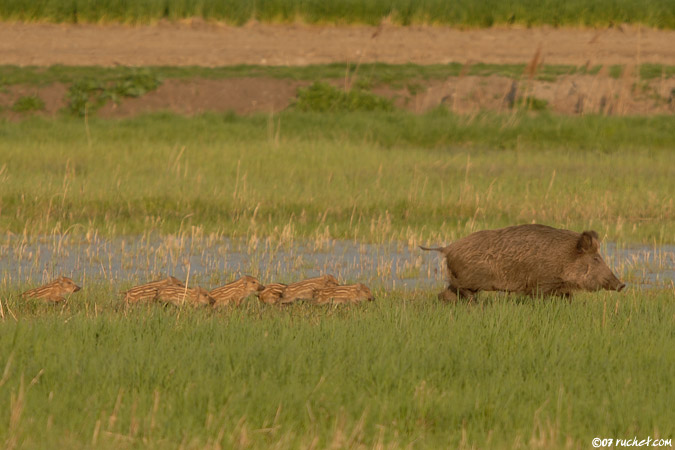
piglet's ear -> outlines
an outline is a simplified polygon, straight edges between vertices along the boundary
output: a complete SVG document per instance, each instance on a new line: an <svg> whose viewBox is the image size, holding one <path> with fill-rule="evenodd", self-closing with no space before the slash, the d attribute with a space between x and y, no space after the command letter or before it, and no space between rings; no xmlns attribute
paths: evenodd
<svg viewBox="0 0 675 450"><path fill-rule="evenodd" d="M579 253L594 253L598 251L599 247L598 234L594 231L584 231L580 236L576 246Z"/></svg>

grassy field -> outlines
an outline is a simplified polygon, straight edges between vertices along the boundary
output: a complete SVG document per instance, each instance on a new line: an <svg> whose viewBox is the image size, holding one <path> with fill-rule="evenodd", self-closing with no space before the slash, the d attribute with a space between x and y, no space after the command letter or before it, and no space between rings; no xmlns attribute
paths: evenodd
<svg viewBox="0 0 675 450"><path fill-rule="evenodd" d="M671 293L638 291L579 295L572 303L487 296L477 305L442 305L426 294L404 295L376 291L377 302L356 307L324 308L299 305L284 309L262 306L253 300L244 309L220 312L147 306L122 308L108 287L90 287L63 306L50 306L18 300L12 291L3 291L5 321L0 322L0 440L6 448L264 448L333 447L500 448L589 448L592 437L634 438L673 438L672 380L675 376L674 304Z"/></svg>
<svg viewBox="0 0 675 450"><path fill-rule="evenodd" d="M288 234L299 237L322 235L379 242L394 240L425 240L450 241L473 230L535 221L575 229L596 228L602 237L618 242L675 243L675 219L674 208L675 124L672 116L646 118L585 116L573 117L521 113L456 116L440 110L421 116L401 112L336 114L288 112L273 116L206 115L192 118L161 114L120 121L36 118L0 123L0 187L0 226L5 230L30 236L48 235L55 230L83 234L92 229L107 236L155 231L171 234L190 226L232 237Z"/></svg>
<svg viewBox="0 0 675 450"><path fill-rule="evenodd" d="M135 280L87 279L83 290L61 305L47 305L17 297L36 277L2 275L0 286L0 446L7 448L399 448L588 448L592 438L673 438L672 381L675 377L675 306L671 282L650 290L639 284L644 272L630 261L610 261L630 284L626 292L579 294L572 302L485 295L475 304L442 305L430 291L376 289L377 302L350 307L267 307L252 299L241 309L220 311L166 308L156 305L123 306L116 292ZM70 252L76 261L108 263L92 236L108 238L161 236L186 252L185 236L201 236L198 247L230 236L254 245L264 238L289 247L304 240L339 238L378 243L445 243L474 230L534 221L574 229L596 229L606 241L660 245L675 242L674 117L557 116L545 113L453 115L442 109L423 115L395 112L337 114L288 111L278 115L209 114L190 118L160 113L126 120L67 117L0 122L0 258L19 264L38 257L27 245L41 239L49 242L56 258ZM143 256L150 245L139 245L124 263L133 270L171 252L172 247ZM232 274L195 274L200 281L220 281ZM667 253L650 263L662 271L671 264ZM33 274L76 267L35 267ZM377 277L357 280L380 287ZM78 238L91 243L86 249L73 244Z"/></svg>
<svg viewBox="0 0 675 450"><path fill-rule="evenodd" d="M637 23L663 28L675 28L675 13L669 0L595 0L591 2L576 0L565 1L555 0L538 1L524 0L505 2L494 0L479 2L468 0L449 2L442 0L428 0L420 3L407 0L326 1L318 0L227 0L199 0L188 2L181 0L141 0L133 2L82 0L46 0L39 2L24 0L4 0L0 5L0 20L42 20L58 22L92 22L111 21L135 23L153 22L162 19L175 20L194 17L243 24L253 19L268 22L293 22L298 20L313 23L332 23L349 24L354 23L377 24L386 18L403 25L426 23L473 27L514 24L527 25L605 26L621 23Z"/></svg>

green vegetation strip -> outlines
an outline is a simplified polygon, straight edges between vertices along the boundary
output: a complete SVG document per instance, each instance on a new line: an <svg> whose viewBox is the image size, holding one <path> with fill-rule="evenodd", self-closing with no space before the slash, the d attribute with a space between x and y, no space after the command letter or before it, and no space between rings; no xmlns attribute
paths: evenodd
<svg viewBox="0 0 675 450"><path fill-rule="evenodd" d="M399 24L441 24L472 27L518 24L529 26L543 25L564 26L609 26L622 23L637 23L660 28L675 28L675 11L670 0L595 0L591 1L573 0L564 1L554 0L516 0L508 2L489 0L478 2L471 0L428 0L421 2L406 0L233 0L197 0L189 2L182 0L137 0L133 2L121 2L117 0L43 0L39 2L28 0L4 0L0 5L0 19L9 20L68 22L73 23L88 22L92 23L107 22L146 23L163 19L176 20L195 17L238 24L243 24L251 20L292 23L298 20L310 23L337 23L341 24L362 23L375 25L388 18Z"/></svg>
<svg viewBox="0 0 675 450"><path fill-rule="evenodd" d="M430 239L445 242L474 230L536 221L573 229L596 229L601 235L618 242L675 243L675 212L672 195L675 190L675 119L671 116L643 117L563 117L542 113L483 114L460 117L441 110L422 115L397 112L343 113L307 113L291 111L282 114L241 117L231 114L211 114L189 118L160 113L127 120L30 118L19 122L0 121L0 228L16 233L49 234L56 229L80 234L91 227L106 235L177 231L193 225L234 237L288 234L307 237L319 235L375 241Z"/></svg>
<svg viewBox="0 0 675 450"><path fill-rule="evenodd" d="M376 292L378 300L372 304L336 308L299 305L286 308L265 307L254 300L239 310L217 312L144 305L124 309L109 287L87 286L65 305L52 306L17 299L11 288L0 291L6 319L0 322L0 442L15 448L280 448L385 446L425 448L511 448L515 441L528 448L587 448L594 436L672 438L675 434L671 389L675 373L674 304L670 292L585 293L571 302L487 296L478 305L444 305L424 295L406 296Z"/></svg>
<svg viewBox="0 0 675 450"><path fill-rule="evenodd" d="M144 77L152 77L162 80L171 79L202 78L215 79L245 77L266 77L309 81L350 78L370 85L385 84L398 84L402 87L406 81L442 79L464 75L486 76L497 75L516 79L525 76L526 64L488 64L478 63L467 66L457 63L428 65L371 63L358 65L343 63L301 66L300 67L239 65L213 68L203 67L149 67L139 68L119 67L75 66L25 67L5 65L0 65L0 88L4 85L27 84L41 85L58 82L68 84L88 80L105 81ZM544 65L537 69L534 78L542 80L555 80L558 76L576 74L597 74L602 66L591 67L567 65ZM668 78L675 76L675 66L656 64L642 64L639 71L641 78L645 80L663 77ZM624 67L616 65L609 68L609 75L616 78L621 76Z"/></svg>

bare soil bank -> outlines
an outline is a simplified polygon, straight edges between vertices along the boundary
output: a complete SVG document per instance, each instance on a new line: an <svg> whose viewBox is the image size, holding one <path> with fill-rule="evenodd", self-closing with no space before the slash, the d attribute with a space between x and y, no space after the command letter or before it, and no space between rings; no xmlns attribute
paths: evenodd
<svg viewBox="0 0 675 450"><path fill-rule="evenodd" d="M543 109L562 114L582 114L595 113L615 115L641 115L675 113L675 78L661 78L637 83L633 77L612 78L602 71L597 75L577 75L560 76L554 81L532 80L515 81L509 78L495 75L487 77L471 76L449 78L445 80L418 80L402 86L381 85L373 88L374 93L394 100L395 106L420 114L441 105L457 113L473 113L481 110L508 111L514 98L534 98L545 103ZM296 98L298 88L309 85L308 81L254 77L250 78L165 80L159 88L138 98L125 98L119 104L109 103L96 113L102 117L124 118L150 112L167 111L188 115L203 113L232 111L239 114L276 113L290 106ZM67 87L59 83L45 86L10 85L0 93L0 117L18 119L29 114L12 112L11 107L20 97L37 95L45 102L45 110L36 114L53 115L66 105ZM343 88L343 82L332 80L332 84Z"/></svg>

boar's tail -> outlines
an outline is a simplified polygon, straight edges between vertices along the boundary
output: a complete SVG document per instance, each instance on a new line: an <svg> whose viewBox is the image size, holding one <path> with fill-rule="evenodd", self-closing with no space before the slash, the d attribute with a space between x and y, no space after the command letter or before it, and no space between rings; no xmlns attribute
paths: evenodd
<svg viewBox="0 0 675 450"><path fill-rule="evenodd" d="M443 253L445 253L446 249L446 247L442 247L430 248L422 246L419 246L419 248L425 251L437 251Z"/></svg>

